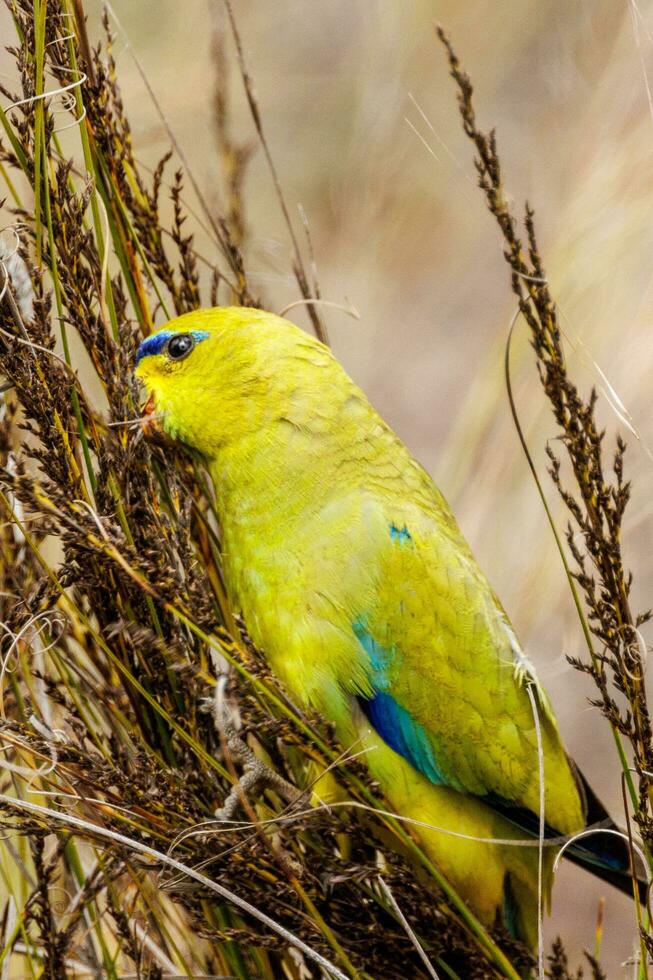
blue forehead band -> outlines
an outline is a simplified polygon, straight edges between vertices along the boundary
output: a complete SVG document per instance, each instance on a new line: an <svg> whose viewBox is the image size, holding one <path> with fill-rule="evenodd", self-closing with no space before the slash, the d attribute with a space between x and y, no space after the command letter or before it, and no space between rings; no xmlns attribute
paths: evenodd
<svg viewBox="0 0 653 980"><path fill-rule="evenodd" d="M161 353L167 343L172 337L182 335L183 333L188 334L197 342L207 339L211 334L207 331L202 330L180 331L174 331L164 329L148 337L142 341L137 351L135 363L138 364L142 358Z"/></svg>

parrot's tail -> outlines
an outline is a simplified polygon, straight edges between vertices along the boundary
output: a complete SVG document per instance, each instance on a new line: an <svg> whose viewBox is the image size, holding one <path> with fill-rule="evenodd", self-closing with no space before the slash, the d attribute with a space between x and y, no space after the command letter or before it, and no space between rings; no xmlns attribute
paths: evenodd
<svg viewBox="0 0 653 980"><path fill-rule="evenodd" d="M579 788L586 802L587 828L598 831L572 842L565 852L565 856L603 880L608 882L626 894L633 895L634 882L631 867L630 847L627 837L614 822L578 768L574 766ZM644 905L647 901L648 881L635 853L635 878L640 900ZM613 833L600 832L608 830Z"/></svg>
<svg viewBox="0 0 653 980"><path fill-rule="evenodd" d="M636 852L634 852L635 870L634 879L631 867L630 847L627 835L616 825L576 765L570 760L586 815L586 831L593 831L584 836L582 831L565 849L563 856L632 897L636 885L640 902L646 904L649 887L645 870ZM490 805L523 831L537 837L539 826L538 818L532 811L515 807L499 797L492 796L484 798ZM560 830L546 822L545 837L549 839L560 837Z"/></svg>

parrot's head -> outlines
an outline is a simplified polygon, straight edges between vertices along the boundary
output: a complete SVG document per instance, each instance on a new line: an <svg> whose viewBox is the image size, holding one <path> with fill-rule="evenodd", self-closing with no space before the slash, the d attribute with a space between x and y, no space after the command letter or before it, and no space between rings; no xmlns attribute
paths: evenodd
<svg viewBox="0 0 653 980"><path fill-rule="evenodd" d="M283 415L287 401L301 389L301 379L294 376L301 367L301 349L320 359L333 360L327 349L290 322L258 309L228 307L194 311L174 319L142 341L137 351L135 372L149 395L143 411L145 434L156 432L181 441L211 460L223 445L262 428L270 418Z"/></svg>

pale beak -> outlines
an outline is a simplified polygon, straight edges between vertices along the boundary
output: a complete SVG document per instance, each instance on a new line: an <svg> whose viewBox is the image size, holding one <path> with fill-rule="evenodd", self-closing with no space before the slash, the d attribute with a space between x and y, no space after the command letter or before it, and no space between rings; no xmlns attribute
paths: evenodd
<svg viewBox="0 0 653 980"><path fill-rule="evenodd" d="M151 438L158 434L160 430L157 424L155 413L155 404L153 394L150 394L141 412L141 416L143 420L142 427L143 434L147 438Z"/></svg>

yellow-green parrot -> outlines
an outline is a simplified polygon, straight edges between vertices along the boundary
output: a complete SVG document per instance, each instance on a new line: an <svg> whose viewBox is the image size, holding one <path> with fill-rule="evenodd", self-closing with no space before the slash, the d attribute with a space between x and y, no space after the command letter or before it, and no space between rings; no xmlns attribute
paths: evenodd
<svg viewBox="0 0 653 980"><path fill-rule="evenodd" d="M416 831L426 852L486 925L501 922L512 935L533 946L537 935L538 848L487 842L537 836L540 816L540 770L534 704L540 720L547 837L574 835L590 823L615 826L565 752L549 702L519 644L505 612L471 552L438 488L324 345L284 319L256 309L220 308L187 313L145 339L138 350L136 373L149 392L148 409L166 434L199 452L208 465L215 488L228 590L252 637L290 692L334 723L343 747L365 752L368 766L396 813L431 826ZM567 854L622 889L632 891L627 849L620 837L598 834L582 840ZM549 894L553 848L545 848L545 894Z"/></svg>

